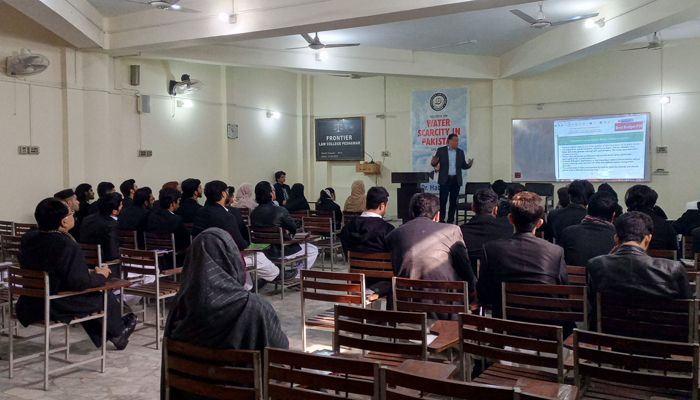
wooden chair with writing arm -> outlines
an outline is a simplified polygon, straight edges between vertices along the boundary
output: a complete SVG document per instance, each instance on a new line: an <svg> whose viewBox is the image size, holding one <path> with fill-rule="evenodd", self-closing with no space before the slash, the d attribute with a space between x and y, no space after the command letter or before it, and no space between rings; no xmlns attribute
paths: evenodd
<svg viewBox="0 0 700 400"><path fill-rule="evenodd" d="M32 228L37 227L37 224L33 223L21 223L15 222L14 225L14 235L18 236L22 236L26 233L30 231Z"/></svg>

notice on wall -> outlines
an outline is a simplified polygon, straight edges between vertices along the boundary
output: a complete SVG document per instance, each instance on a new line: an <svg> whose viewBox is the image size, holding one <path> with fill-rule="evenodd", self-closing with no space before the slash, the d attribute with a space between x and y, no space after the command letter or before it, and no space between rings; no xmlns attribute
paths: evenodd
<svg viewBox="0 0 700 400"><path fill-rule="evenodd" d="M450 134L456 134L459 138L458 148L462 149L467 156L467 141L469 125L469 88L464 87L414 91L412 93L411 118L412 158L412 172L430 172L430 181L421 185L425 191L434 193L439 191L438 178L438 173L435 168L431 166L431 160L438 148L447 145L447 139ZM467 171L463 171L463 182L466 182Z"/></svg>
<svg viewBox="0 0 700 400"><path fill-rule="evenodd" d="M315 121L316 145L316 161L364 160L364 117L317 119Z"/></svg>

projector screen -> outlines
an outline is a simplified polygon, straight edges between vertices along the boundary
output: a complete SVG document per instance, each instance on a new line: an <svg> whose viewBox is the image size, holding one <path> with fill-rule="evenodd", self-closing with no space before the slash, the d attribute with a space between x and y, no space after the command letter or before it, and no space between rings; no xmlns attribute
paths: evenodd
<svg viewBox="0 0 700 400"><path fill-rule="evenodd" d="M649 113L563 118L531 119L513 119L513 181L567 182L579 179L586 179L592 181L650 181L650 138Z"/></svg>

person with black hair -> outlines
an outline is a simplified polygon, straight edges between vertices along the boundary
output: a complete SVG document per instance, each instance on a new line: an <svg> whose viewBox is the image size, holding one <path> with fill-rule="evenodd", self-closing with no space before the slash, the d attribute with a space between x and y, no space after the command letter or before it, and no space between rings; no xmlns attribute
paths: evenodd
<svg viewBox="0 0 700 400"><path fill-rule="evenodd" d="M181 192L172 187L167 187L159 190L159 208L153 208L150 213L147 219L146 231L157 233L173 233L175 236L176 247L178 251L185 250L190 245L190 233L184 224L182 217L174 213L179 207L181 196ZM165 257L164 262L168 263L169 257ZM178 259L178 265L181 260Z"/></svg>
<svg viewBox="0 0 700 400"><path fill-rule="evenodd" d="M103 285L111 272L108 266L96 266L92 271L88 268L80 246L67 232L73 227L73 213L62 201L49 197L38 204L34 214L38 224L38 229L26 233L21 240L21 251L19 262L23 269L48 272L49 278L49 291L51 295L61 292L78 292ZM93 292L74 296L52 300L50 310L50 320L68 323L77 318L81 318L104 310L103 292ZM114 294L107 291L107 337L118 350L124 350L137 323L136 315L130 313L122 317L119 303ZM15 310L20 323L24 326L44 320L44 299L20 295ZM102 329L102 318L80 323L96 347L101 347Z"/></svg>
<svg viewBox="0 0 700 400"><path fill-rule="evenodd" d="M181 217L184 223L193 223L194 221L196 212L203 207L198 202L199 197L200 199L203 193L201 185L201 180L190 178L184 180L181 185L182 189L182 198L179 207L175 210L175 214Z"/></svg>
<svg viewBox="0 0 700 400"><path fill-rule="evenodd" d="M80 204L77 199L75 192L71 188L57 192L54 197L64 202L73 212L75 221L74 226L68 233L75 238L80 239L80 225L82 221L79 220L77 216L76 216L80 208Z"/></svg>
<svg viewBox="0 0 700 400"><path fill-rule="evenodd" d="M615 224L616 231L615 240L618 246L617 250L614 254L598 256L589 261L587 267L587 285L590 304L594 304L598 292L610 294L632 300L636 299L643 300L689 299L693 297L690 287L686 270L680 262L666 259L649 257L646 252L653 238L654 225L653 219L649 214L637 211L630 211L618 218ZM595 329L595 315L593 315L591 328Z"/></svg>
<svg viewBox="0 0 700 400"><path fill-rule="evenodd" d="M564 229L570 226L579 224L587 215L587 208L589 198L596 192L593 186L588 180L575 180L568 186L569 204L564 208L551 210L547 216L547 223L545 233L546 240L558 239Z"/></svg>
<svg viewBox="0 0 700 400"><path fill-rule="evenodd" d="M566 265L586 266L590 259L602 255L608 254L615 246L615 229L613 222L618 204L616 199L611 193L604 191L599 191L589 199L587 215L580 224L565 228L557 241L557 245L561 246L565 252Z"/></svg>
<svg viewBox="0 0 700 400"><path fill-rule="evenodd" d="M545 208L542 198L533 192L523 191L512 197L511 204L511 209L508 219L514 228L514 234L510 237L492 241L484 245L484 261L481 266L477 291L478 297L482 304L492 304L493 318L502 318L502 304L501 287L503 282L511 282L541 284L553 284L564 285L568 284L568 276L563 249L535 236L535 231L542 225Z"/></svg>
<svg viewBox="0 0 700 400"><path fill-rule="evenodd" d="M335 202L335 192L333 188L329 187L320 191L320 195L315 208L318 211L324 211L333 212L334 217L334 221L336 225L336 230L341 229L342 221L343 220L341 207Z"/></svg>
<svg viewBox="0 0 700 400"><path fill-rule="evenodd" d="M88 216L82 224L80 235L80 242L87 244L98 244L101 246L102 262L111 262L120 259L119 250L120 244L119 229L117 221L119 215L122 208L122 195L118 193L114 192L105 194L98 203L99 207L99 212ZM116 277L116 267L113 271L113 276Z"/></svg>
<svg viewBox="0 0 700 400"><path fill-rule="evenodd" d="M283 207L276 206L273 202L276 196L275 189L268 181L262 181L255 185L255 199L258 205L250 214L250 218L251 226L270 227L279 227L283 228L283 237L285 241L292 240L297 231L297 226L293 219L287 210ZM310 269L318 256L318 248L312 244L308 243L303 246L307 246L306 269ZM299 243L295 243L285 247L285 258L295 258L304 254L304 250ZM273 244L268 247L264 252L267 258L277 258L281 257L281 249L279 245ZM297 261L297 269L292 277L299 277L298 271L304 268L304 261ZM287 281L288 272L285 272L284 280Z"/></svg>
<svg viewBox="0 0 700 400"><path fill-rule="evenodd" d="M275 190L276 200L280 206L285 206L287 201L291 194L291 188L285 184L286 180L286 173L283 171L277 171L274 176L275 180L274 188Z"/></svg>
<svg viewBox="0 0 700 400"><path fill-rule="evenodd" d="M453 223L455 214L457 207L457 199L460 189L463 184L462 170L471 169L474 159L466 159L465 152L458 148L459 138L458 134L450 134L448 137L448 145L438 148L431 161L431 166L435 167L439 166L438 183L440 187L440 222L444 222L447 214L447 223ZM449 211L447 211L447 206L449 196Z"/></svg>
<svg viewBox="0 0 700 400"><path fill-rule="evenodd" d="M440 201L437 196L427 193L416 193L411 199L409 207L413 219L395 229L386 236L387 245L390 252L394 275L398 277L427 280L454 281L462 280L468 283L469 293L473 292L477 281L470 264L468 252L464 242L460 228L452 224L440 224ZM445 314L428 312L428 319L456 319L456 314Z"/></svg>
<svg viewBox="0 0 700 400"><path fill-rule="evenodd" d="M492 183L491 188L497 195L499 200L507 198L506 191L508 187L508 184L501 179L497 180Z"/></svg>
<svg viewBox="0 0 700 400"><path fill-rule="evenodd" d="M460 227L469 255L470 262L475 275L477 274L477 263L480 259L483 264L484 253L483 250L483 245L494 240L511 236L513 233L513 228L507 218L495 218L498 211L498 196L496 192L490 189L480 189L473 195L472 206L472 210L475 214L468 222Z"/></svg>
<svg viewBox="0 0 700 400"><path fill-rule="evenodd" d="M135 179L128 179L121 183L120 187L120 191L123 197L123 208L130 208L133 204L133 198L138 187L135 183Z"/></svg>
<svg viewBox="0 0 700 400"><path fill-rule="evenodd" d="M104 196L110 193L115 192L115 186L110 182L100 182L97 187L98 200L90 204L88 210L88 214L95 214L99 212L99 203Z"/></svg>
<svg viewBox="0 0 700 400"><path fill-rule="evenodd" d="M299 183L295 183L292 187L288 198L284 205L287 210L291 211L310 210L310 207L306 198L304 194L304 188L303 184Z"/></svg>
<svg viewBox="0 0 700 400"><path fill-rule="evenodd" d="M639 184L629 188L625 195L625 201L628 211L637 211L645 214L649 216L653 223L653 235L649 244L649 249L677 250L678 246L676 232L671 223L657 213L654 208L658 195L655 191L648 186Z"/></svg>
<svg viewBox="0 0 700 400"><path fill-rule="evenodd" d="M137 241L140 249L144 249L144 238L143 233L147 230L148 219L155 200L152 191L149 187L142 187L135 191L133 202L133 207L122 209L117 222L120 230L128 230L137 232Z"/></svg>
<svg viewBox="0 0 700 400"><path fill-rule="evenodd" d="M563 187L562 187L557 190L558 203L557 204L556 209L566 208L570 202L568 191L568 185Z"/></svg>
<svg viewBox="0 0 700 400"><path fill-rule="evenodd" d="M601 183L598 188L598 192L602 191L607 192L613 195L615 200L618 204L615 210L615 215L613 221L613 222L618 218L624 213L624 211L622 207L619 203L619 198L617 192L613 189L611 185L607 183Z"/></svg>
<svg viewBox="0 0 700 400"><path fill-rule="evenodd" d="M76 216L80 224L89 213L90 200L93 200L95 195L91 185L87 183L82 183L77 186L75 190L76 198L79 203L79 209Z"/></svg>
<svg viewBox="0 0 700 400"><path fill-rule="evenodd" d="M512 183L507 186L506 194L507 192L507 198L500 198L497 204L498 209L496 217L500 218L507 218L510 213L510 202L513 197L517 194L521 192L525 191L525 186L519 183Z"/></svg>

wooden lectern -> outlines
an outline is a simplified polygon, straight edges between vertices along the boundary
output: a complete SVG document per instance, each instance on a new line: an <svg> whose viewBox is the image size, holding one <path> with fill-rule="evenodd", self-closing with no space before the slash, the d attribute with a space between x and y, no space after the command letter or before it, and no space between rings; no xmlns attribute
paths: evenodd
<svg viewBox="0 0 700 400"><path fill-rule="evenodd" d="M393 172L391 177L392 179L392 183L400 183L401 187L397 189L397 203L398 217L401 218L403 223L405 223L412 219L409 209L410 200L414 194L424 192L420 184L429 182L429 172Z"/></svg>

